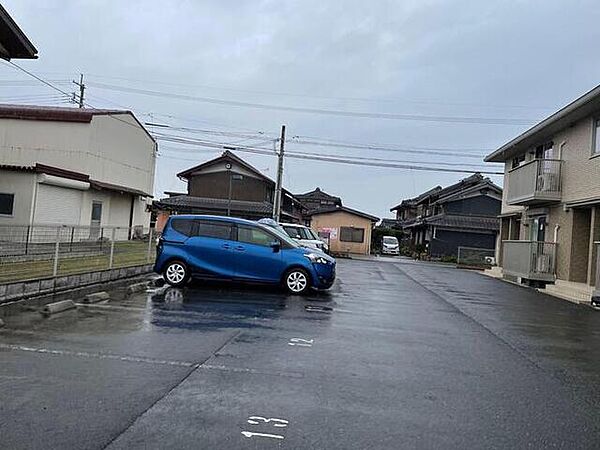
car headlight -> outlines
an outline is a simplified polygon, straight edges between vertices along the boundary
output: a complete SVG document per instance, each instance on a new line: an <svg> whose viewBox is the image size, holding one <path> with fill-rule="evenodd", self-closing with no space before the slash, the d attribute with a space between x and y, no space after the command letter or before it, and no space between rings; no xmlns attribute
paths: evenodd
<svg viewBox="0 0 600 450"><path fill-rule="evenodd" d="M323 264L327 264L328 263L327 259L322 256L318 255L314 253L310 253L303 255L306 257L313 263Z"/></svg>

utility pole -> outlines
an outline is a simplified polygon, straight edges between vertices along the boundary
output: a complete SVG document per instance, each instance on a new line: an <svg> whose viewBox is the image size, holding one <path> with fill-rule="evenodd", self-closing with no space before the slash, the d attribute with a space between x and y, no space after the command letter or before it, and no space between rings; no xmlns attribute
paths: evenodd
<svg viewBox="0 0 600 450"><path fill-rule="evenodd" d="M275 195L273 207L273 218L275 221L279 221L281 212L282 190L283 169L284 159L285 131L286 126L282 124L280 142L280 146L278 154L278 165L277 174Z"/></svg>
<svg viewBox="0 0 600 450"><path fill-rule="evenodd" d="M77 97L79 108L84 108L84 95L85 89L84 78L83 74L80 74L80 78L79 82L74 81L73 79L73 83L79 87L79 94Z"/></svg>

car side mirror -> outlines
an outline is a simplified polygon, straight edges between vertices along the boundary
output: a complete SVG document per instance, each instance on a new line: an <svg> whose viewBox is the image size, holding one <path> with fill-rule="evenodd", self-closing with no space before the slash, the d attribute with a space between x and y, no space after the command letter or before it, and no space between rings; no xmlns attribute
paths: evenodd
<svg viewBox="0 0 600 450"><path fill-rule="evenodd" d="M279 241L275 241L270 244L270 245L274 253L276 253L280 251L281 247L281 243Z"/></svg>
<svg viewBox="0 0 600 450"><path fill-rule="evenodd" d="M295 239L301 240L303 238L299 235L296 235Z"/></svg>

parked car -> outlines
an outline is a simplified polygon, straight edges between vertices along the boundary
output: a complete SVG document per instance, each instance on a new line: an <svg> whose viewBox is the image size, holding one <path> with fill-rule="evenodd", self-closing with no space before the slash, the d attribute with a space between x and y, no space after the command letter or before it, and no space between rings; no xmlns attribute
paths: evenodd
<svg viewBox="0 0 600 450"><path fill-rule="evenodd" d="M173 286L184 286L192 277L199 278L226 279L283 285L291 294L303 294L311 288L324 289L330 288L335 279L336 267L335 259L323 253L300 246L285 233L257 222L229 217L193 215L172 216L167 220L157 247L157 254L154 271L164 276L166 282Z"/></svg>
<svg viewBox="0 0 600 450"><path fill-rule="evenodd" d="M302 246L319 250L328 253L328 245L311 229L303 225L288 223L279 223L273 219L265 218L258 221L258 222L276 229L286 234Z"/></svg>
<svg viewBox="0 0 600 450"><path fill-rule="evenodd" d="M296 240L300 244L304 246L318 249L327 253L329 249L327 245L318 235L318 234L308 227L303 225L288 223L282 223L281 225L285 231L291 238Z"/></svg>
<svg viewBox="0 0 600 450"><path fill-rule="evenodd" d="M383 236L382 249L382 254L399 255L399 242L397 238L393 236Z"/></svg>

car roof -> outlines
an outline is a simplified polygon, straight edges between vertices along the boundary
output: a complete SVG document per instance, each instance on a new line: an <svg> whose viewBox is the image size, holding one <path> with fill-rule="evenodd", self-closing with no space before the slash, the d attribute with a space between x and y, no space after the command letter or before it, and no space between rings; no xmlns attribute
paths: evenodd
<svg viewBox="0 0 600 450"><path fill-rule="evenodd" d="M280 223L280 225L285 226L295 226L299 227L308 228L307 226L301 224L293 223Z"/></svg>
<svg viewBox="0 0 600 450"><path fill-rule="evenodd" d="M262 225L255 221L233 217L228 216L208 215L201 215L185 214L180 215L174 215L169 217L169 219L197 219L214 220L225 221L233 223L251 225Z"/></svg>

